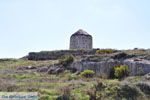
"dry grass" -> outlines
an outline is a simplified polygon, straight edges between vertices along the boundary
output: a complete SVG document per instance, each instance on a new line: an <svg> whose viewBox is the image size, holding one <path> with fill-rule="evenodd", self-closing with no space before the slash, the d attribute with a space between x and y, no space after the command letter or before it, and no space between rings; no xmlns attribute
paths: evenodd
<svg viewBox="0 0 150 100"><path fill-rule="evenodd" d="M113 100L116 95L119 88L119 85L124 81L120 81L116 79L106 79L107 76L103 75L100 75L100 77L88 78L82 79L79 76L67 71L58 75L51 75L44 73L37 72L38 67L39 68L45 66L49 66L54 62L58 62L57 60L51 61L52 60L46 61L32 61L19 59L7 59L5 60L0 60L0 91L10 91L8 92L16 91L14 92L34 91L38 92L40 96L40 100L45 100L43 99L48 98L50 100L54 100L58 97L65 95L66 96L70 96L74 97L71 99L76 100L89 100L90 96L88 95L94 95L93 88L94 85L99 81L103 82L106 86L103 92L99 91L100 93L97 94L102 94L103 100ZM132 83L137 82L141 80L141 77L132 77L130 78L124 79ZM141 51L123 51L128 54L139 53L150 53L147 51L139 50ZM88 57L91 59L99 59L104 55L96 55L96 57L92 56ZM30 69L26 70L25 68L29 66L33 66L37 68L37 69ZM108 96L106 95L109 95L108 99L106 99ZM101 78L105 77L105 79Z"/></svg>

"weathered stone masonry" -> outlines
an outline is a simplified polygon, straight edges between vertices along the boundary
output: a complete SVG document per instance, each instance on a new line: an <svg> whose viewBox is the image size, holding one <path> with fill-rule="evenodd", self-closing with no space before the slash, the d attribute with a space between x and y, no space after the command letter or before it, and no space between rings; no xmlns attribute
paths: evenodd
<svg viewBox="0 0 150 100"><path fill-rule="evenodd" d="M92 36L90 35L86 32L80 29L81 30L79 30L72 35L70 39L70 49L92 49Z"/></svg>
<svg viewBox="0 0 150 100"><path fill-rule="evenodd" d="M97 49L93 49L91 50L64 50L52 51L48 51L34 52L30 52L28 56L27 57L28 60L54 60L63 58L65 55L81 56L84 55L94 55L95 54Z"/></svg>

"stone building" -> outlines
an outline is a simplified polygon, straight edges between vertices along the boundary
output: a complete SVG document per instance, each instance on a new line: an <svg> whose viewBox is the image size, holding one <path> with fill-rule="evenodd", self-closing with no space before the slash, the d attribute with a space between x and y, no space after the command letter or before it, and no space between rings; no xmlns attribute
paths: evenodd
<svg viewBox="0 0 150 100"><path fill-rule="evenodd" d="M86 32L80 29L81 30L79 30L72 35L70 39L70 49L92 49L92 36L90 35Z"/></svg>

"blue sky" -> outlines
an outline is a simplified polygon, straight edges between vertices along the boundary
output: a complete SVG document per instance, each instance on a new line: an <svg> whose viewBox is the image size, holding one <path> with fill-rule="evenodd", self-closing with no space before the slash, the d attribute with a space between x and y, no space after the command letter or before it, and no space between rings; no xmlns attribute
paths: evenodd
<svg viewBox="0 0 150 100"><path fill-rule="evenodd" d="M69 49L69 39L71 35L79 29L83 29L93 36L94 48L106 48L127 49L131 49L136 47L141 48L150 48L150 4L150 0L0 0L0 52L0 58L18 58L28 54L28 52L34 51L36 52L46 50L52 50Z"/></svg>

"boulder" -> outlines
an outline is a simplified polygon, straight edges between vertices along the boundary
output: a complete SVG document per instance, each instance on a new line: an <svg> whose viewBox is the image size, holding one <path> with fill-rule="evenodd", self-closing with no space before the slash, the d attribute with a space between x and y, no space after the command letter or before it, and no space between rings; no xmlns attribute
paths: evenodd
<svg viewBox="0 0 150 100"><path fill-rule="evenodd" d="M27 66L26 69L36 69L36 67L34 66Z"/></svg>
<svg viewBox="0 0 150 100"><path fill-rule="evenodd" d="M48 71L48 67L42 67L38 69L38 72L47 72Z"/></svg>
<svg viewBox="0 0 150 100"><path fill-rule="evenodd" d="M60 66L53 66L48 69L48 74L57 74L61 73L65 70L63 66L59 65Z"/></svg>
<svg viewBox="0 0 150 100"><path fill-rule="evenodd" d="M115 54L110 58L117 59L124 59L130 56L128 55L127 54L123 52L120 52Z"/></svg>
<svg viewBox="0 0 150 100"><path fill-rule="evenodd" d="M150 81L150 73L149 73L144 76L144 80Z"/></svg>

